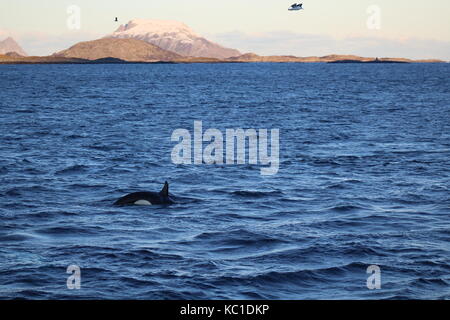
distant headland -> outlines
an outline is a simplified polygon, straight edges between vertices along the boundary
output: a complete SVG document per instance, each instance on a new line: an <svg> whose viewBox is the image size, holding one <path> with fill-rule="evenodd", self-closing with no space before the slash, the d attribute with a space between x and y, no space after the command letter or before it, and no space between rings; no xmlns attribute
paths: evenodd
<svg viewBox="0 0 450 320"><path fill-rule="evenodd" d="M87 64L110 63L240 63L263 62L292 63L436 63L445 61L434 59L415 60L403 58L389 58L363 57L352 55L336 55L301 57L288 55L270 56L261 56L254 53L243 54L235 49L227 48L206 39L198 35L185 24L175 21L135 19L126 24L121 26L114 32L101 39L78 43L67 49L48 56L28 56L12 37L0 42L0 64Z"/></svg>

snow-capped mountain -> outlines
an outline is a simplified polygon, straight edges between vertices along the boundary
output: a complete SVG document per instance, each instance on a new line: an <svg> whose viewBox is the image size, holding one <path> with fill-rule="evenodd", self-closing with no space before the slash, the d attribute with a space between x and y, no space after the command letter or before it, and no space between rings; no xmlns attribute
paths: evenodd
<svg viewBox="0 0 450 320"><path fill-rule="evenodd" d="M134 19L128 23L119 27L115 32L107 37L122 38L132 38L145 41L155 45L165 50L171 51L184 56L215 58L222 59L241 55L240 51L223 47L204 38L197 34L185 24L180 22L167 20L154 20Z"/></svg>
<svg viewBox="0 0 450 320"><path fill-rule="evenodd" d="M16 53L22 56L27 56L26 52L21 48L13 38L9 37L3 41L0 41L0 54L13 53L15 52Z"/></svg>

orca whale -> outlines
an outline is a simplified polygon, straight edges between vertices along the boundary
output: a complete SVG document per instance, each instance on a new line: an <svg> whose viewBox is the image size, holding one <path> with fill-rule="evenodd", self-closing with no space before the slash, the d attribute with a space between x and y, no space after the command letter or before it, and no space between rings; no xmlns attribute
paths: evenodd
<svg viewBox="0 0 450 320"><path fill-rule="evenodd" d="M129 194L117 200L114 205L118 206L135 205L154 205L169 204L173 204L174 202L169 193L169 185L167 181L166 181L163 188L159 193L153 192L138 192Z"/></svg>

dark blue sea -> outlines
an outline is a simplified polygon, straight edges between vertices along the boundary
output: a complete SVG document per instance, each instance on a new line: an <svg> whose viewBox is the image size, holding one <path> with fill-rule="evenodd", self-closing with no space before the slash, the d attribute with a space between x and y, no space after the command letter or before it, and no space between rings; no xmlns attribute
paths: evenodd
<svg viewBox="0 0 450 320"><path fill-rule="evenodd" d="M2 65L0 71L0 298L53 299L450 299L450 64L256 64ZM177 142L170 141L173 131L179 128L193 132L194 121L202 121L204 129L263 128L280 130L280 164L278 173L270 176L261 175L261 166L247 163L239 165L173 164L170 153ZM135 191L159 191L166 180L177 203L170 206L112 206L119 197ZM367 268L373 264L380 268L381 289L369 290ZM68 265L80 266L80 289L68 290Z"/></svg>

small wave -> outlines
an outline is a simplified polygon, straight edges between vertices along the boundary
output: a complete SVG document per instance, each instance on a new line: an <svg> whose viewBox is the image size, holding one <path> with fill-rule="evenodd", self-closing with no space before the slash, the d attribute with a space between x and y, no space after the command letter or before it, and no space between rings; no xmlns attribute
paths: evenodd
<svg viewBox="0 0 450 320"><path fill-rule="evenodd" d="M370 247L361 243L351 243L346 245L342 252L345 255L351 255L361 257L361 256L374 257L386 256L387 255L378 250L374 246Z"/></svg>
<svg viewBox="0 0 450 320"><path fill-rule="evenodd" d="M64 226L66 227L54 227L42 228L34 231L36 232L36 233L48 235L90 235L97 234L99 230L103 229L99 227L87 227L85 228L69 226Z"/></svg>
<svg viewBox="0 0 450 320"><path fill-rule="evenodd" d="M448 288L449 284L449 282L441 278L420 278L415 281L419 284L428 285L437 286L435 285L442 286Z"/></svg>
<svg viewBox="0 0 450 320"><path fill-rule="evenodd" d="M23 170L23 172L31 175L39 175L45 173L44 171L34 168L27 168Z"/></svg>
<svg viewBox="0 0 450 320"><path fill-rule="evenodd" d="M343 228L358 227L362 227L367 225L371 223L372 222L360 219L329 219L325 221L319 221L308 224L309 227L320 228L320 229L333 228Z"/></svg>
<svg viewBox="0 0 450 320"><path fill-rule="evenodd" d="M108 152L113 150L117 149L117 147L109 145L88 145L83 147L96 150Z"/></svg>
<svg viewBox="0 0 450 320"><path fill-rule="evenodd" d="M16 296L20 299L24 298L29 299L46 299L44 298L48 297L48 292L43 291L43 290L28 289L23 288L25 289L20 289L15 292L12 298L13 298Z"/></svg>
<svg viewBox="0 0 450 320"><path fill-rule="evenodd" d="M49 211L45 210L47 211L42 211L34 213L27 214L27 218L51 218L57 216L76 216L79 214L78 213L66 211Z"/></svg>
<svg viewBox="0 0 450 320"><path fill-rule="evenodd" d="M265 300L270 299L270 296L265 295L261 292L262 293L252 292L245 291L240 293L249 299L254 300Z"/></svg>
<svg viewBox="0 0 450 320"><path fill-rule="evenodd" d="M20 113L35 113L35 110L31 109L18 109L16 110L15 111L15 112Z"/></svg>
<svg viewBox="0 0 450 320"><path fill-rule="evenodd" d="M21 196L28 193L29 192L34 192L32 193L39 192L54 191L50 189L40 185L35 185L33 186L28 186L21 188L15 187L10 189L5 192L5 195L13 197Z"/></svg>
<svg viewBox="0 0 450 320"><path fill-rule="evenodd" d="M334 166L338 166L339 164L339 163L331 159L319 159L321 160L317 160L313 161L314 165L321 166L327 166L331 165Z"/></svg>
<svg viewBox="0 0 450 320"><path fill-rule="evenodd" d="M229 232L209 232L198 234L194 239L218 244L220 246L215 250L218 252L232 249L225 246L254 247L273 245L281 244L287 242L286 240L273 237L266 235L259 234L251 232L244 230L236 230Z"/></svg>
<svg viewBox="0 0 450 320"><path fill-rule="evenodd" d="M260 286L278 287L295 286L306 286L311 287L316 286L321 283L336 283L336 279L341 282L344 276L360 273L365 274L368 265L358 262L354 262L341 266L337 266L325 268L311 269L305 269L294 271L271 271L252 276L226 276L218 278L216 282L220 284L241 283L251 283Z"/></svg>
<svg viewBox="0 0 450 320"><path fill-rule="evenodd" d="M133 288L147 288L150 286L156 286L160 284L158 282L146 279L139 279L131 277L127 277L123 276L116 280L120 281L121 284L124 284Z"/></svg>
<svg viewBox="0 0 450 320"><path fill-rule="evenodd" d="M351 179L343 181L346 183L357 184L363 183L363 181L356 179Z"/></svg>
<svg viewBox="0 0 450 320"><path fill-rule="evenodd" d="M64 139L70 139L68 140L77 139L83 139L88 137L87 135L75 134L72 134L65 136Z"/></svg>
<svg viewBox="0 0 450 320"><path fill-rule="evenodd" d="M328 211L345 212L351 212L363 210L368 208L352 204L339 204L332 207L329 207L324 210Z"/></svg>
<svg viewBox="0 0 450 320"><path fill-rule="evenodd" d="M64 175L80 173L85 172L88 168L87 166L81 165L74 165L63 169L56 172L57 175Z"/></svg>
<svg viewBox="0 0 450 320"><path fill-rule="evenodd" d="M357 210L360 210L364 208L354 205L339 205L341 206L336 206L330 209L334 211L345 212L349 212Z"/></svg>
<svg viewBox="0 0 450 320"><path fill-rule="evenodd" d="M101 189L107 187L107 185L103 184L87 184L79 183L76 183L68 185L69 188L73 188L88 189Z"/></svg>
<svg viewBox="0 0 450 320"><path fill-rule="evenodd" d="M0 235L0 242L12 242L21 241L25 241L29 239L34 238L30 235L16 233L18 234Z"/></svg>
<svg viewBox="0 0 450 320"><path fill-rule="evenodd" d="M33 135L38 136L56 135L58 135L58 134L49 130L39 130L41 131L37 131L33 133Z"/></svg>
<svg viewBox="0 0 450 320"><path fill-rule="evenodd" d="M341 183L336 183L326 186L327 189L344 189L348 188L345 184Z"/></svg>
<svg viewBox="0 0 450 320"><path fill-rule="evenodd" d="M10 189L5 192L5 195L13 197L20 196L21 194L19 190L20 189L14 188Z"/></svg>
<svg viewBox="0 0 450 320"><path fill-rule="evenodd" d="M276 195L281 195L284 193L280 191L248 191L242 190L244 191L235 191L231 194L242 197L255 198L259 198L271 196Z"/></svg>
<svg viewBox="0 0 450 320"><path fill-rule="evenodd" d="M145 249L144 248L140 249L132 250L120 253L123 257L125 259L133 258L146 259L158 261L166 260L183 260L185 259L181 256L174 254L168 254L158 253L149 249Z"/></svg>

